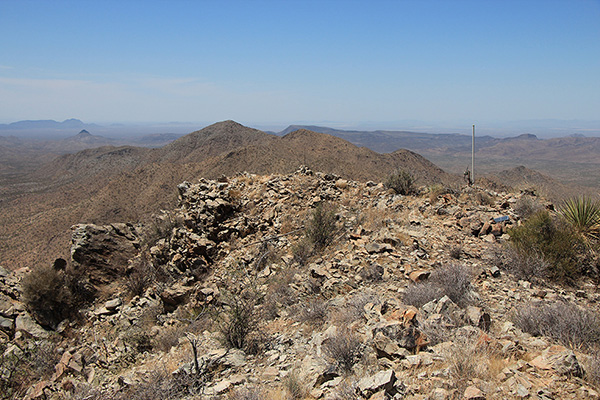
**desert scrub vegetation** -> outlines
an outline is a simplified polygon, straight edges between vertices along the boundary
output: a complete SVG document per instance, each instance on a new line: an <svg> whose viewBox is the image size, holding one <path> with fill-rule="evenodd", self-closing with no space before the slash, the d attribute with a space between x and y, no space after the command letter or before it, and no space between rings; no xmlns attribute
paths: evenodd
<svg viewBox="0 0 600 400"><path fill-rule="evenodd" d="M596 240L600 239L600 202L591 199L587 197L578 197L566 200L558 209L558 213L572 226L574 230L586 240Z"/></svg>
<svg viewBox="0 0 600 400"><path fill-rule="evenodd" d="M582 251L582 242L580 238L570 225L552 217L549 212L544 210L532 216L520 226L515 227L509 230L510 244L513 248L516 256L541 258L547 261L546 272L549 278L557 280L572 281L581 275L583 268L581 261Z"/></svg>
<svg viewBox="0 0 600 400"><path fill-rule="evenodd" d="M535 198L530 196L523 196L517 200L513 208L519 217L523 219L527 219L533 215L537 214L539 212L544 210L544 206Z"/></svg>
<svg viewBox="0 0 600 400"><path fill-rule="evenodd" d="M546 336L552 338L562 344L574 349L589 350L597 347L600 342L600 317L596 312L580 308L574 304L566 302L559 301L552 303L528 303L515 311L513 318L515 325L523 331L535 336Z"/></svg>
<svg viewBox="0 0 600 400"><path fill-rule="evenodd" d="M403 303L419 307L429 302L440 298L445 295L449 297L453 302L461 307L465 307L473 302L473 297L471 281L472 277L472 272L468 267L457 263L451 263L434 270L426 281L410 285L405 291L403 297Z"/></svg>
<svg viewBox="0 0 600 400"><path fill-rule="evenodd" d="M337 220L335 207L329 203L318 203L305 227L305 233L306 237L314 247L315 251L318 251L326 247L333 242L338 231L336 223Z"/></svg>
<svg viewBox="0 0 600 400"><path fill-rule="evenodd" d="M346 374L351 372L354 365L360 361L363 355L364 350L364 346L357 334L347 329L341 329L325 340L323 344L323 352L327 360L335 369L341 373Z"/></svg>
<svg viewBox="0 0 600 400"><path fill-rule="evenodd" d="M55 330L62 321L76 316L80 306L87 301L93 300L93 294L77 274L55 268L49 266L39 266L24 277L21 284L24 302L34 318L44 327Z"/></svg>
<svg viewBox="0 0 600 400"><path fill-rule="evenodd" d="M14 343L10 347L5 343L0 343L0 399L11 399L22 398L28 388L37 381L44 378L49 378L54 371L54 366L58 360L58 355L54 342L47 340L42 341L30 341L22 343Z"/></svg>
<svg viewBox="0 0 600 400"><path fill-rule="evenodd" d="M385 188L391 189L397 194L406 195L410 195L416 192L415 184L415 180L412 174L406 170L400 169L388 176L384 184Z"/></svg>

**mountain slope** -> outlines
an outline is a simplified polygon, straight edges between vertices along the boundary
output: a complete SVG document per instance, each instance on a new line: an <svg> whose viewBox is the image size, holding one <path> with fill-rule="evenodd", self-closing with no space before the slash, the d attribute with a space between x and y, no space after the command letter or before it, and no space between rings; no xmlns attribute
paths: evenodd
<svg viewBox="0 0 600 400"><path fill-rule="evenodd" d="M177 198L176 184L186 180L195 181L201 177L215 178L225 174L231 176L244 171L252 173L289 173L306 164L314 170L338 175L345 178L381 181L391 172L398 168L409 169L418 179L419 183L449 182L457 180L417 154L403 150L388 154L379 154L366 148L361 148L334 136L303 130L280 137L246 127L232 121L224 121L189 134L160 149L151 149L127 146L119 147L107 146L61 156L48 164L29 177L31 183L27 186L13 185L0 194L3 208L0 218L0 264L12 269L40 262L51 262L50 258L62 254L66 257L69 247L69 226L79 223L105 223L140 219L163 208L176 206Z"/></svg>

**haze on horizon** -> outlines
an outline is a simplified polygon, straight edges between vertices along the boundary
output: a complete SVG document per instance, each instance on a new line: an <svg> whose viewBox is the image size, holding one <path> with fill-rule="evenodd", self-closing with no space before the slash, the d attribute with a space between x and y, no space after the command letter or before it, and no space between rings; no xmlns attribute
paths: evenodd
<svg viewBox="0 0 600 400"><path fill-rule="evenodd" d="M372 1L225 1L221 2L155 1L25 1L5 0L0 3L0 34L6 39L0 46L0 124L21 120L78 118L88 123L162 123L172 121L203 123L232 119L247 125L265 127L292 124L313 124L341 128L450 130L460 127L469 130L472 123L507 129L519 121L538 121L542 126L563 125L569 121L583 129L600 130L600 23L600 0L564 1Z"/></svg>

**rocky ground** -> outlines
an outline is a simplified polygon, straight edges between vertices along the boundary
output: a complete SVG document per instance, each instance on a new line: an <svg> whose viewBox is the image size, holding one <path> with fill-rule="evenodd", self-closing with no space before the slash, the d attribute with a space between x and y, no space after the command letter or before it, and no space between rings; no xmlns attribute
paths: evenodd
<svg viewBox="0 0 600 400"><path fill-rule="evenodd" d="M451 190L438 186L420 189L419 195L399 196L379 183L350 181L300 168L295 174L263 176L246 174L179 185L180 207L157 216L153 224L78 225L73 228L72 260L55 262L54 273L74 276L95 300L55 326L26 304L21 283L27 271L0 269L0 339L4 353L0 360L4 398L53 399L455 399L553 399L600 398L595 385L599 367L591 348L524 333L518 326L514 315L531 304L553 304L557 301L597 312L600 296L594 283L583 280L575 287L555 284L534 279L518 279L499 267L510 226L520 223L519 210L528 194L495 193L475 188ZM548 206L538 199L526 200Z"/></svg>

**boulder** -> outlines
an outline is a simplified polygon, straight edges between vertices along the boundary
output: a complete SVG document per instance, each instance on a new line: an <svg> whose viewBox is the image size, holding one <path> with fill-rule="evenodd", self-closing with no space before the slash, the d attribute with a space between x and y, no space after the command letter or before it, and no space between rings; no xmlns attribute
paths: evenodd
<svg viewBox="0 0 600 400"><path fill-rule="evenodd" d="M115 223L110 225L80 224L72 227L72 238L71 255L74 267L83 271L91 283L95 285L104 285L113 283L116 278L125 276L128 260L136 254L139 248L140 242L138 229L132 224Z"/></svg>

